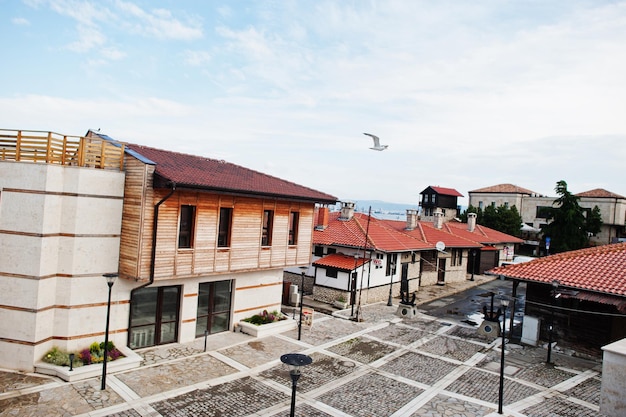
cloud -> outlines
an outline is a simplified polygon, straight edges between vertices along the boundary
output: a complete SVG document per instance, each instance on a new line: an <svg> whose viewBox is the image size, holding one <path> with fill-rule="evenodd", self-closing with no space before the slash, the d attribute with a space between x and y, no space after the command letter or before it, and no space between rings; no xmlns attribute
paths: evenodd
<svg viewBox="0 0 626 417"><path fill-rule="evenodd" d="M144 36L158 38L156 39L193 40L198 39L203 36L202 28L197 19L188 19L184 22L174 17L170 11L165 9L154 9L151 11L146 11L133 3L117 0L115 3L116 8L123 14L123 23L128 26L131 30Z"/></svg>
<svg viewBox="0 0 626 417"><path fill-rule="evenodd" d="M18 17L14 17L16 18L12 18L11 21L14 25L21 26L30 26L30 21L24 18Z"/></svg>
<svg viewBox="0 0 626 417"><path fill-rule="evenodd" d="M205 51L197 51L187 50L183 52L183 59L186 64L192 66L201 66L211 61L211 56L209 52Z"/></svg>

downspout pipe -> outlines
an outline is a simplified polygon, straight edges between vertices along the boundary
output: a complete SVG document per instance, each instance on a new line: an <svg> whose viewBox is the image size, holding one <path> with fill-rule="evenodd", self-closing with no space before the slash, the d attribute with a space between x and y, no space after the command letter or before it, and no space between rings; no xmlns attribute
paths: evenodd
<svg viewBox="0 0 626 417"><path fill-rule="evenodd" d="M176 182L170 182L171 188L169 193L154 206L153 225L152 239L151 256L150 271L149 282L142 287L151 285L154 281L155 273L156 245L157 236L158 220L159 207L167 200L173 195L176 189Z"/></svg>
<svg viewBox="0 0 626 417"><path fill-rule="evenodd" d="M170 181L171 188L170 192L154 206L153 222L152 243L151 249L150 268L150 273L148 282L138 287L134 288L131 292L131 299L132 297L132 292L148 286L154 284L155 270L156 248L159 206L167 200L173 195L176 189L176 183Z"/></svg>

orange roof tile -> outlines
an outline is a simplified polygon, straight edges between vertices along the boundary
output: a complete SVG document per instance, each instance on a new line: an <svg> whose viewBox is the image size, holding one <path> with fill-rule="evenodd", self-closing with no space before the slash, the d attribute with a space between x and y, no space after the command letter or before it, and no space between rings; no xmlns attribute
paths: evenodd
<svg viewBox="0 0 626 417"><path fill-rule="evenodd" d="M312 263L313 266L330 267L338 269L344 271L352 271L370 261L366 258L355 258L344 254L336 253L335 254L331 254L317 260Z"/></svg>
<svg viewBox="0 0 626 417"><path fill-rule="evenodd" d="M450 188L435 186L430 186L422 192L426 191L429 188L433 189L435 192L441 195L446 195L450 196L463 197L461 193L454 189Z"/></svg>
<svg viewBox="0 0 626 417"><path fill-rule="evenodd" d="M536 193L535 192L513 184L499 184L497 185L491 186L469 191L471 193L504 193L527 194L531 195Z"/></svg>
<svg viewBox="0 0 626 417"><path fill-rule="evenodd" d="M126 148L129 154L154 162L156 179L161 179L163 183L170 182L176 183L178 187L201 189L219 192L234 192L251 195L258 195L276 198L295 199L328 204L337 202L337 198L325 193L224 161L132 144L128 144Z"/></svg>
<svg viewBox="0 0 626 417"><path fill-rule="evenodd" d="M609 198L622 199L626 199L626 197L611 192L600 188L587 191L575 194L575 195L579 197L600 198Z"/></svg>
<svg viewBox="0 0 626 417"><path fill-rule="evenodd" d="M502 275L508 278L537 282L550 283L555 280L559 281L559 285L564 287L622 296L626 296L626 242L601 246L573 251L565 252L540 258L524 263L508 265L492 269L487 273L495 275Z"/></svg>
<svg viewBox="0 0 626 417"><path fill-rule="evenodd" d="M470 232L467 227L467 223L447 222L444 225L451 233L482 244L487 245L506 243L524 243L523 239L518 238L490 228L483 226L477 224L473 232Z"/></svg>

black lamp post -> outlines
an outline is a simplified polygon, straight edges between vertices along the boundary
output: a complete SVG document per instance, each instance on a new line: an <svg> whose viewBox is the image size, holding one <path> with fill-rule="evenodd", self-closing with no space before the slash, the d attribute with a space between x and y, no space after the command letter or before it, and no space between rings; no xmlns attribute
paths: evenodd
<svg viewBox="0 0 626 417"><path fill-rule="evenodd" d="M476 250L477 249L473 249L471 250L472 254L472 266L471 279L469 280L473 281L476 279L474 279L475 269L475 268Z"/></svg>
<svg viewBox="0 0 626 417"><path fill-rule="evenodd" d="M551 309L549 329L549 337L548 344L547 359L546 364L552 364L551 357L553 338L554 316L555 300L561 295L557 293L559 283L558 279L551 282L553 288L551 292Z"/></svg>
<svg viewBox="0 0 626 417"><path fill-rule="evenodd" d="M506 312L507 308L509 304L509 300L504 297L501 301L501 305L503 310L502 323L502 332L501 355L500 373L499 388L499 392L498 413L503 415L503 407L504 385L504 379L505 357L505 334Z"/></svg>
<svg viewBox="0 0 626 417"><path fill-rule="evenodd" d="M387 306L392 306L392 294L393 282L393 278L395 271L395 263L392 262L391 265L390 284L388 300Z"/></svg>
<svg viewBox="0 0 626 417"><path fill-rule="evenodd" d="M312 358L303 354L291 353L289 354L285 354L280 357L280 361L289 366L289 371L292 383L292 393L291 400L290 417L295 417L295 408L296 394L297 382L301 375L300 367L308 365L312 363Z"/></svg>
<svg viewBox="0 0 626 417"><path fill-rule="evenodd" d="M301 340L302 323L303 313L303 301L304 293L305 275L306 271L303 267L301 274L301 284L300 305L300 310L298 328L298 340Z"/></svg>
<svg viewBox="0 0 626 417"><path fill-rule="evenodd" d="M101 390L106 390L106 373L108 354L108 346L109 326L110 318L111 296L111 290L116 278L118 277L118 274L108 273L103 275L106 279L106 282L108 286L108 294L107 311L105 332L104 351L103 365L101 385Z"/></svg>

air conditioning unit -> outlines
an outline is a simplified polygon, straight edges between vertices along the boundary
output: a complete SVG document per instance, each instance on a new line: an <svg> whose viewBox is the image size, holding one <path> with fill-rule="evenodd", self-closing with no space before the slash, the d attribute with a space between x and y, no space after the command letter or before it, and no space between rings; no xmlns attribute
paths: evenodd
<svg viewBox="0 0 626 417"><path fill-rule="evenodd" d="M495 339L500 336L500 323L497 321L484 320L481 324L478 329L479 334L488 338Z"/></svg>

